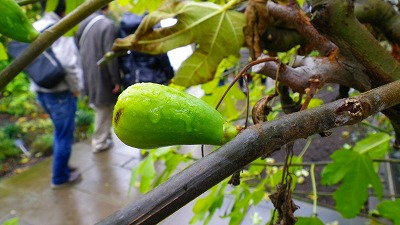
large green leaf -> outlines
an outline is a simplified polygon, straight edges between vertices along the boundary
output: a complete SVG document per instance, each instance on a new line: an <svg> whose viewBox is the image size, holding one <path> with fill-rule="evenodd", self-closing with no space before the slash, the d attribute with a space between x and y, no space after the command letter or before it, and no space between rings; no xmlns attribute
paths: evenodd
<svg viewBox="0 0 400 225"><path fill-rule="evenodd" d="M296 225L322 225L324 224L319 218L315 217L298 217L298 222L297 220Z"/></svg>
<svg viewBox="0 0 400 225"><path fill-rule="evenodd" d="M145 193L151 190L152 188L152 184L157 175L155 170L154 165L155 163L154 158L149 155L141 162L143 162L139 167L139 171L138 171L141 176L141 180L139 189L141 193Z"/></svg>
<svg viewBox="0 0 400 225"><path fill-rule="evenodd" d="M146 12L151 12L155 10L159 7L161 3L167 1L165 0L157 0L145 1L141 1L135 0L137 1L127 0L117 0L117 2L121 7L125 9L129 9L130 12L141 15L145 13Z"/></svg>
<svg viewBox="0 0 400 225"><path fill-rule="evenodd" d="M152 54L157 54L164 53L170 50L191 44L195 44L196 48L194 52L187 60L182 63L173 80L173 83L184 86L190 86L204 83L213 79L218 66L222 60L230 55L239 55L239 50L243 46L244 40L243 28L246 21L244 14L235 11L229 10L234 1L224 6L220 6L209 2L174 1L147 15L144 19L135 33L125 38L116 40L113 49L114 52L125 51L131 49ZM160 21L169 18L176 18L177 22L175 25L163 28L154 28Z"/></svg>
<svg viewBox="0 0 400 225"><path fill-rule="evenodd" d="M69 0L67 1L66 2L66 14L69 14L71 12L85 1L86 0ZM74 36L79 27L78 24L71 29L65 33L65 36L70 36L70 37Z"/></svg>
<svg viewBox="0 0 400 225"><path fill-rule="evenodd" d="M393 137L385 133L374 133L367 135L369 136L357 142L353 148L353 150L360 153L361 154L368 154L371 158L376 159L383 159L390 148L390 141Z"/></svg>
<svg viewBox="0 0 400 225"><path fill-rule="evenodd" d="M46 4L46 8L45 11L48 12L53 12L56 8L58 4L58 1L60 0L47 0Z"/></svg>
<svg viewBox="0 0 400 225"><path fill-rule="evenodd" d="M386 200L381 202L377 207L378 210L380 214L384 217L389 219L393 221L395 225L400 225L400 213L399 215L400 209L400 199L395 200L397 201L392 201Z"/></svg>
<svg viewBox="0 0 400 225"><path fill-rule="evenodd" d="M379 198L382 198L382 186L378 174L374 171L373 162L367 154L363 154L353 151L343 149L335 152L331 156L334 162L325 167L322 173L322 184L331 185L341 182L341 184L334 194L334 198L336 203L336 209L346 218L351 218L357 216L368 197L368 186L371 185Z"/></svg>

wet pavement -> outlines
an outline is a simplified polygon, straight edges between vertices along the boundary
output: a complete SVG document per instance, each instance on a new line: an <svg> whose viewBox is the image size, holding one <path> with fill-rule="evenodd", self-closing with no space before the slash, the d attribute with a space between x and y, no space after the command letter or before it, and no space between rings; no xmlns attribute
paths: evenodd
<svg viewBox="0 0 400 225"><path fill-rule="evenodd" d="M0 224L8 218L17 217L20 219L20 224L34 225L45 224L94 224L125 205L139 195L134 193L129 196L128 192L131 170L140 159L140 155L138 150L131 148L120 143L116 143L111 150L95 154L91 152L89 142L82 142L74 145L70 162L74 165L78 166L82 174L83 178L79 183L72 186L60 189L54 190L50 188L51 168L51 158L48 158L22 173L0 181Z"/></svg>
<svg viewBox="0 0 400 225"><path fill-rule="evenodd" d="M114 137L115 145L111 150L95 154L91 152L89 141L74 144L71 164L78 166L84 179L73 186L55 190L50 188L51 158L48 158L32 167L26 171L5 179L0 179L0 224L11 218L18 217L20 225L89 225L97 223L124 206L138 198L140 194L134 190L128 193L131 170L141 159L139 150L130 147L123 144ZM193 201L163 221L160 225L187 225L193 215L192 211ZM318 208L319 216L326 223L337 220L344 223L339 224L363 224L365 219L342 220L338 213L330 209ZM256 207L252 207L242 225L251 225L251 215L257 211L263 218L264 225L273 207L270 203L263 203ZM228 196L221 210L217 211L216 216L211 220L210 225L227 225L229 220L220 218L231 204L231 201ZM311 204L296 201L300 208L297 215L311 216L312 208Z"/></svg>

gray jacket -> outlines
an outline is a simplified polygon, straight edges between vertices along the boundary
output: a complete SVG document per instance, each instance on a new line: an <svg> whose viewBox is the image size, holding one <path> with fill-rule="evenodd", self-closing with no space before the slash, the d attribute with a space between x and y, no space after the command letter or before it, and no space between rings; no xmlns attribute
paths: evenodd
<svg viewBox="0 0 400 225"><path fill-rule="evenodd" d="M111 60L104 66L98 66L97 61L101 59L105 54L107 52L111 51L111 49L117 34L117 30L115 24L108 18L104 17L93 24L81 42L81 45L78 46L81 54L83 70L84 72L84 94L89 96L89 102L97 106L102 106L112 105L116 102L118 95L112 92L116 84L122 84L117 59ZM79 28L75 36L75 40L79 45L82 34L86 26L92 19L101 14L100 12L96 12L84 20L79 24Z"/></svg>

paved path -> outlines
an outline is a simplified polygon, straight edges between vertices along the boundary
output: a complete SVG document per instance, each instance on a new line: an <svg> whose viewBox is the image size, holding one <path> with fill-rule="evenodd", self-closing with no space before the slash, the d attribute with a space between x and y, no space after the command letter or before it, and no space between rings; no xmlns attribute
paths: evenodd
<svg viewBox="0 0 400 225"><path fill-rule="evenodd" d="M1 181L0 184L0 224L4 219L16 216L20 218L20 223L32 225L50 224L54 225L61 224L73 224L77 225L82 224L94 224L134 199L139 194L135 193L128 195L129 182L130 178L131 170L140 159L140 155L138 150L126 146L121 143L117 143L110 151L94 154L90 150L90 146L88 142L82 142L74 145L71 160L72 164L78 166L83 175L82 181L76 185L66 188L55 190L50 188L51 157L47 159L28 170L22 173Z"/></svg>

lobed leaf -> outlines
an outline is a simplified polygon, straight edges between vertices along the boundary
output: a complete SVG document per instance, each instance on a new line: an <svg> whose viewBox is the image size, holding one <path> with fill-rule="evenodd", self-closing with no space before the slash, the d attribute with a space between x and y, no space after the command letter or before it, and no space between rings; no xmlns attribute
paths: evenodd
<svg viewBox="0 0 400 225"><path fill-rule="evenodd" d="M400 213L399 215L400 209L400 199L395 200L397 201L392 201L386 200L381 202L377 207L378 210L380 214L384 217L389 219L393 221L395 225L400 225Z"/></svg>
<svg viewBox="0 0 400 225"><path fill-rule="evenodd" d="M324 225L324 224L319 218L315 217L298 217L298 222L297 220L296 225Z"/></svg>
<svg viewBox="0 0 400 225"><path fill-rule="evenodd" d="M383 190L378 174L374 170L373 163L368 155L353 151L341 149L330 155L334 162L325 167L322 173L322 183L330 185L341 182L340 187L334 192L334 197L336 204L336 208L345 218L349 218L357 216L368 197L368 188L371 184L378 197L381 198Z"/></svg>
<svg viewBox="0 0 400 225"><path fill-rule="evenodd" d="M369 136L357 142L353 148L353 150L362 154L364 153L369 154L370 157L374 159L379 158L381 159L385 157L386 154L390 147L390 141L393 137L385 133L374 133L367 135Z"/></svg>
<svg viewBox="0 0 400 225"><path fill-rule="evenodd" d="M187 60L182 63L173 80L173 83L183 86L190 86L207 82L213 79L218 66L222 60L230 55L239 55L239 51L244 42L243 28L246 20L243 14L228 9L231 5L221 6L207 2L175 1L167 4L146 16L135 33L125 38L116 40L113 47L113 52L125 51L130 49L144 52L152 54L157 54L164 53L170 50L195 43L196 47L194 52ZM163 28L155 28L160 21L169 18L176 18L177 22L175 25Z"/></svg>

